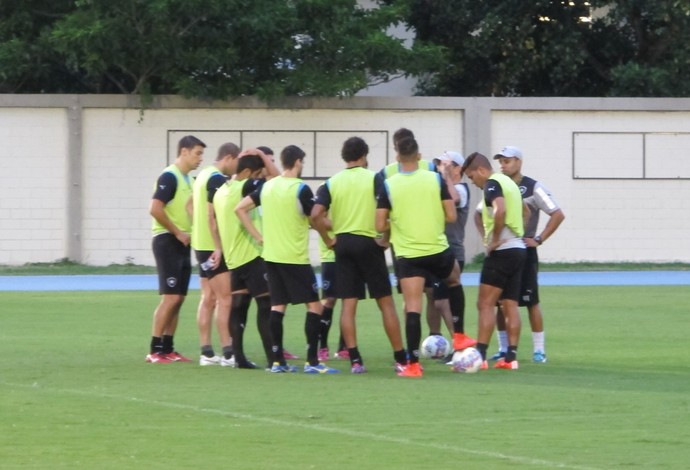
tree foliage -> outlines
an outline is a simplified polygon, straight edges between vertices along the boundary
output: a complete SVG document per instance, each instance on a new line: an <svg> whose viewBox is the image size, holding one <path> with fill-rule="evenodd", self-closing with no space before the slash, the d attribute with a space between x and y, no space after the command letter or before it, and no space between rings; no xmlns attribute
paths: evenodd
<svg viewBox="0 0 690 470"><path fill-rule="evenodd" d="M417 39L424 44L443 46L445 64L428 75L420 85L421 94L474 96L690 96L690 82L684 79L690 71L690 51L686 46L690 37L690 3L678 0L569 0L487 0L479 2L475 0L400 0L407 8L407 21L417 32Z"/></svg>
<svg viewBox="0 0 690 470"><path fill-rule="evenodd" d="M401 20L401 10L394 5L373 9L361 9L354 0L91 0L0 0L0 91L19 93L55 92L100 93L179 94L190 97L218 99L244 95L257 95L266 98L288 95L321 96L351 95L370 84L436 67L440 57L437 46L405 48L400 40L386 34L387 27Z"/></svg>

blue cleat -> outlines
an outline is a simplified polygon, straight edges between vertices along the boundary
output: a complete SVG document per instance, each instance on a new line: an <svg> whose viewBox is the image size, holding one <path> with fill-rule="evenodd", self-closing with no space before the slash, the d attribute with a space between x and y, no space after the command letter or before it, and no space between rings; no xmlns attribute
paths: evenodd
<svg viewBox="0 0 690 470"><path fill-rule="evenodd" d="M504 351L499 351L489 358L490 361L497 361L501 359L504 359L506 355L506 352Z"/></svg>
<svg viewBox="0 0 690 470"><path fill-rule="evenodd" d="M290 365L281 365L277 362L274 362L270 370L271 373L296 373L298 370L296 366Z"/></svg>
<svg viewBox="0 0 690 470"><path fill-rule="evenodd" d="M538 352L534 352L532 360L536 363L545 363L547 362L547 358L545 353L541 351L536 351Z"/></svg>
<svg viewBox="0 0 690 470"><path fill-rule="evenodd" d="M320 363L316 365L310 365L309 363L305 363L304 369L304 373L311 374L333 374L341 372L337 369L330 368L324 364Z"/></svg>

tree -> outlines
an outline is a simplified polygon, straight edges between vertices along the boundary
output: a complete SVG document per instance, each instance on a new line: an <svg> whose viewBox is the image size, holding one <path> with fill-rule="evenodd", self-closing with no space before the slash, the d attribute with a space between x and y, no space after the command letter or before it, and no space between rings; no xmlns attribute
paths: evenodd
<svg viewBox="0 0 690 470"><path fill-rule="evenodd" d="M690 67L690 53L685 46L690 38L690 6L687 2L667 0L621 0L617 2L573 0L539 0L528 2L521 0L449 0L442 2L427 0L398 0L407 6L407 23L417 31L417 39L424 44L443 46L446 64L430 73L420 84L420 93L430 95L493 96L690 96L690 86L684 79Z"/></svg>
<svg viewBox="0 0 690 470"><path fill-rule="evenodd" d="M0 0L0 6L5 18L0 24L0 71L19 64L34 51L35 63L0 76L0 85L4 90L16 92L69 92L157 94L176 94L205 99L225 99L233 96L252 95L268 98L290 95L319 96L351 95L373 82L386 81L398 75L412 74L435 65L440 57L436 46L409 49L385 32L390 25L400 21L400 10L394 6L369 9L358 8L356 0L120 0L38 1L13 2ZM51 73L59 70L72 79L58 87L51 83ZM38 6L53 8L50 15L40 15ZM46 73L31 73L43 69Z"/></svg>

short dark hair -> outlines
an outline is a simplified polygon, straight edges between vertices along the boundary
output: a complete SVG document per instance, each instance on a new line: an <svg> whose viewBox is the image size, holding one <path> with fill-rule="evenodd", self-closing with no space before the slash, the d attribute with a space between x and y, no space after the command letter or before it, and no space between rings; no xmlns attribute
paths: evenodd
<svg viewBox="0 0 690 470"><path fill-rule="evenodd" d="M231 142L227 142L219 147L216 160L218 161L224 158L229 155L236 157L240 154L240 148L235 144Z"/></svg>
<svg viewBox="0 0 690 470"><path fill-rule="evenodd" d="M244 170L247 169L251 170L252 173L263 168L264 168L264 163L262 158L258 155L248 154L239 159L237 165L236 173L240 173Z"/></svg>
<svg viewBox="0 0 690 470"><path fill-rule="evenodd" d="M306 154L302 149L295 145L288 145L281 151L280 158L282 166L286 170L291 170L295 165L296 161L303 160Z"/></svg>
<svg viewBox="0 0 690 470"><path fill-rule="evenodd" d="M265 146L260 146L256 148L264 153L264 154L269 155L274 155L274 151L269 147Z"/></svg>
<svg viewBox="0 0 690 470"><path fill-rule="evenodd" d="M478 152L472 152L466 159L462 167L461 174L464 174L467 169L474 170L481 167L492 170L491 164L488 158L484 155Z"/></svg>
<svg viewBox="0 0 690 470"><path fill-rule="evenodd" d="M415 139L411 137L404 137L397 142L397 150L399 155L404 159L414 156L419 152L419 148L417 143Z"/></svg>
<svg viewBox="0 0 690 470"><path fill-rule="evenodd" d="M178 143L178 155L180 155L182 149L192 149L196 146L200 146L204 148L206 147L206 144L196 137L192 135L188 135L181 138Z"/></svg>
<svg viewBox="0 0 690 470"><path fill-rule="evenodd" d="M398 142L405 138L410 138L414 139L414 134L410 129L404 128L400 128L394 132L393 137L393 142L394 150L397 151L398 149Z"/></svg>
<svg viewBox="0 0 690 470"><path fill-rule="evenodd" d="M357 161L364 156L367 156L369 152L369 148L366 142L362 138L354 136L347 139L343 144L341 152L341 156L344 161L347 162Z"/></svg>

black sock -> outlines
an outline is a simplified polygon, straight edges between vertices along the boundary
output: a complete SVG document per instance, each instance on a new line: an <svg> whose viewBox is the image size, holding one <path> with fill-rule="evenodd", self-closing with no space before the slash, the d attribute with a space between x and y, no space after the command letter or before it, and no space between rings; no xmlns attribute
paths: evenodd
<svg viewBox="0 0 690 470"><path fill-rule="evenodd" d="M164 354L168 354L174 352L174 345L173 336L171 335L163 335L162 340L162 350Z"/></svg>
<svg viewBox="0 0 690 470"><path fill-rule="evenodd" d="M351 364L353 365L356 363L363 364L363 362L361 356L359 352L358 347L353 347L355 348L348 348L349 355Z"/></svg>
<svg viewBox="0 0 690 470"><path fill-rule="evenodd" d="M270 296L262 296L255 299L257 306L257 326L260 336L267 361L270 366L273 360L271 345L272 340L271 337L270 318L271 314Z"/></svg>
<svg viewBox="0 0 690 470"><path fill-rule="evenodd" d="M244 331L246 326L247 316L251 298L249 294L234 294L232 297L232 305L230 321L231 326L233 346L236 362L246 362L246 358L244 354L243 345L243 339Z"/></svg>
<svg viewBox="0 0 690 470"><path fill-rule="evenodd" d="M402 349L398 351L394 351L394 361L399 364L404 365L406 365L408 361L407 359L407 355L406 350Z"/></svg>
<svg viewBox="0 0 690 470"><path fill-rule="evenodd" d="M159 337L152 336L150 346L150 353L153 354L158 353L162 353L163 351L163 344L162 339L163 338Z"/></svg>
<svg viewBox="0 0 690 470"><path fill-rule="evenodd" d="M419 349L421 338L421 314L416 312L407 312L405 325L407 342L409 358L409 362L414 363L419 361Z"/></svg>
<svg viewBox="0 0 690 470"><path fill-rule="evenodd" d="M319 334L320 342L320 348L328 348L328 337L332 322L333 311L333 307L324 307L323 310L320 321L320 330Z"/></svg>
<svg viewBox="0 0 690 470"><path fill-rule="evenodd" d="M283 355L283 349L282 345L283 335L283 323L284 313L273 310L271 310L269 323L271 332L272 344L271 348L273 356L273 362L277 362L281 365L287 365Z"/></svg>
<svg viewBox="0 0 690 470"><path fill-rule="evenodd" d="M215 354L213 348L211 345L205 345L201 346L201 355L206 356L204 357L211 358L215 356Z"/></svg>
<svg viewBox="0 0 690 470"><path fill-rule="evenodd" d="M477 343L475 347L481 353L482 359L482 360L486 360L487 354L488 344L481 343Z"/></svg>
<svg viewBox="0 0 690 470"><path fill-rule="evenodd" d="M346 349L345 343L344 340L342 333L341 333L339 338L339 342L338 351L341 351Z"/></svg>
<svg viewBox="0 0 690 470"><path fill-rule="evenodd" d="M448 289L449 296L449 300L453 323L453 329L454 333L464 333L465 298L463 286L460 284Z"/></svg>
<svg viewBox="0 0 690 470"><path fill-rule="evenodd" d="M234 354L234 350L233 346L225 346L222 348L224 360L225 359L228 360L232 358Z"/></svg>
<svg viewBox="0 0 690 470"><path fill-rule="evenodd" d="M517 350L518 346L508 346L505 358L506 363L507 362L511 362L515 360L516 360Z"/></svg>
<svg viewBox="0 0 690 470"><path fill-rule="evenodd" d="M318 365L319 361L317 355L320 324L321 316L312 312L307 312L305 322L305 333L307 341L307 362L311 365Z"/></svg>

